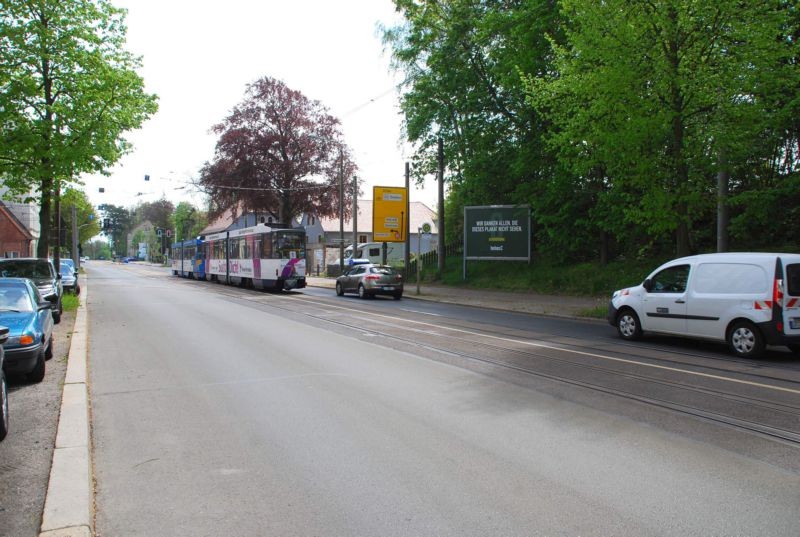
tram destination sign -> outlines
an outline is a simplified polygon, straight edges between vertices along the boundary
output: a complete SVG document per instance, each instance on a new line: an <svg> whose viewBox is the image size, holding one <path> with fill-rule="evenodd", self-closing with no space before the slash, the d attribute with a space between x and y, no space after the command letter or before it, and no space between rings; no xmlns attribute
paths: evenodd
<svg viewBox="0 0 800 537"><path fill-rule="evenodd" d="M495 205L493 206L476 206L464 208L464 260L521 260L530 261L531 242L530 237L530 206Z"/></svg>

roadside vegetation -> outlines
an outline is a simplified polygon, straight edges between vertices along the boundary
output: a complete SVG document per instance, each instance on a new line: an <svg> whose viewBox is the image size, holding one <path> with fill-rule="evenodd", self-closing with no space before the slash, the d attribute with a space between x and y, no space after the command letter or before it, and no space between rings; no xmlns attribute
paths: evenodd
<svg viewBox="0 0 800 537"><path fill-rule="evenodd" d="M71 311L76 311L78 308L80 303L80 299L77 295L70 293L65 293L62 298L62 304L64 312Z"/></svg>
<svg viewBox="0 0 800 537"><path fill-rule="evenodd" d="M448 258L440 283L453 286L508 291L522 291L535 293L580 296L605 297L615 290L641 283L645 276L668 258L652 258L631 260L619 259L605 265L595 262L564 264L542 259L533 260L530 265L524 262L472 261L467 264L468 279L464 282L462 257L457 256ZM436 277L437 267L433 265L423 268L423 281L432 282ZM409 279L409 285L417 280L413 274Z"/></svg>

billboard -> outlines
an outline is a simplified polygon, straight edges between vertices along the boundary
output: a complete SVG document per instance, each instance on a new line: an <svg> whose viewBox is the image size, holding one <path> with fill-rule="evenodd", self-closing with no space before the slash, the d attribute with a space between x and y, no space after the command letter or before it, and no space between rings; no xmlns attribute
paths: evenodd
<svg viewBox="0 0 800 537"><path fill-rule="evenodd" d="M373 191L373 220L372 225L374 242L405 242L408 225L409 204L408 191L405 187L388 187L374 186Z"/></svg>
<svg viewBox="0 0 800 537"><path fill-rule="evenodd" d="M464 208L464 260L523 260L530 261L531 236L530 227L530 206L495 205L497 206L476 206Z"/></svg>

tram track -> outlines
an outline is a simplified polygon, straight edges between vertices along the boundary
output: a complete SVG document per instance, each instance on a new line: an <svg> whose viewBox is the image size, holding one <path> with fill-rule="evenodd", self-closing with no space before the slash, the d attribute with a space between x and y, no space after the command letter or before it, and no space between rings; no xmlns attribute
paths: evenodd
<svg viewBox="0 0 800 537"><path fill-rule="evenodd" d="M408 345L564 384L578 387L667 410L770 439L796 448L800 446L800 405L757 397L736 392L599 365L553 355L558 352L599 356L597 348L574 344L563 344L544 339L538 344L539 352L471 339L465 340L465 331L477 337L490 337L519 344L531 343L522 336L506 334L499 336L479 332L474 328L454 327L409 319L383 311L366 313L388 319L379 323L380 327L365 327L364 310L357 319L347 320L341 316L342 311L353 314L351 309L310 298L284 295L275 300L273 294L265 301L262 294L252 296L224 288L215 290L231 298L248 301L308 317L349 330L390 339ZM643 357L626 350L614 352L637 360L613 358L629 365L650 367L704 376L709 380L739 383L758 389L768 389L800 398L800 382L752 371L738 371L715 366L692 364L680 359ZM515 357L516 361L543 360L550 366L563 366L635 382L644 389L634 390L610 385L530 367L512 360L489 357L492 353ZM733 412L724 413L714 409L715 404L702 406L685 403L675 399L646 393L653 385L676 393L681 391L739 406L740 416ZM748 418L755 411L781 415L791 426L765 423ZM716 372L709 374L658 365L651 362ZM737 377L782 383L784 387L742 380ZM457 343L469 343L469 351L457 349ZM680 352L681 355L709 359L708 356ZM418 325L399 327L397 321ZM300 301L309 308L296 308ZM423 340L433 338L441 343ZM325 307L324 314L320 313L319 307ZM658 349L646 348L654 352Z"/></svg>
<svg viewBox="0 0 800 537"><path fill-rule="evenodd" d="M402 331L412 332L414 336L391 333L386 327L398 329L397 325L382 321L384 328L370 328L364 325L364 319L349 321L307 311L301 311L269 301L270 306L297 313L348 329L392 339L406 344L420 347L549 380L580 387L691 416L707 421L752 433L796 447L800 447L800 405L756 397L676 380L661 378L556 356L549 352L538 352L473 340L469 340L470 352L459 350L452 344L423 342L419 339L423 336L433 337L450 342L464 342L464 335L432 334L430 330L421 330L415 327L402 327ZM656 385L666 389L687 391L701 396L722 400L726 403L745 407L743 414L757 410L767 414L780 414L788 423L797 423L796 427L789 427L755 421L732 412L724 413L701 406L686 404L675 399L644 394L649 390L645 385ZM646 387L642 390L623 389L562 374L556 374L516 363L511 360L488 357L476 349L488 351L484 354L499 353L511 354L519 360L542 359L554 364L576 368L595 373L625 378ZM741 376L760 377L757 375L715 368L721 372ZM800 402L800 383L789 383L797 387L788 388L790 394L797 394ZM570 354L574 349L564 348L556 349ZM768 379L787 383L786 379L770 378ZM437 326L441 330L453 330L445 326ZM767 386L773 389L787 389L779 386ZM404 321L410 320L395 316L393 318Z"/></svg>

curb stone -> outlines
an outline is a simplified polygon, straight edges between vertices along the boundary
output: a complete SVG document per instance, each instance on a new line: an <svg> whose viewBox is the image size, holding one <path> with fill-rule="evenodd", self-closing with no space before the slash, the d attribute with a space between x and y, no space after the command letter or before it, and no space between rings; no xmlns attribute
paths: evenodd
<svg viewBox="0 0 800 537"><path fill-rule="evenodd" d="M89 407L86 364L88 344L87 301L88 289L86 278L82 277L82 305L78 308L71 341L55 446L39 537L91 537L93 533L93 493L90 446Z"/></svg>

